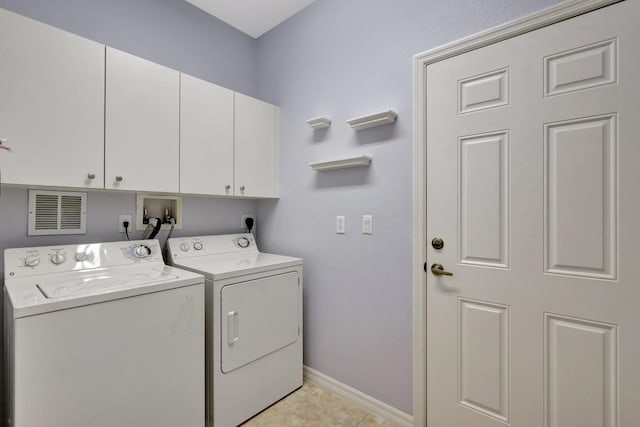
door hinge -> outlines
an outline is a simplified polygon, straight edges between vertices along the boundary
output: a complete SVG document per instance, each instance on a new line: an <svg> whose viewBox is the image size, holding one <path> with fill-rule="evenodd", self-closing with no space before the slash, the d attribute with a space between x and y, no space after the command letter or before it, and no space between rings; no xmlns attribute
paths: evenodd
<svg viewBox="0 0 640 427"><path fill-rule="evenodd" d="M424 271L426 274L427 270L427 263L425 262L423 266Z"/></svg>

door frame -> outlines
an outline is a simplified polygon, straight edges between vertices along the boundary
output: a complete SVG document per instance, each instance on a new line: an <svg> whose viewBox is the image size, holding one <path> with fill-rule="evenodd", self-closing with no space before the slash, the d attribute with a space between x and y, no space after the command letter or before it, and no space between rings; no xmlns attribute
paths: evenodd
<svg viewBox="0 0 640 427"><path fill-rule="evenodd" d="M414 426L419 427L426 426L427 416L426 390L427 386L426 369L427 355L426 286L431 283L423 268L426 262L427 241L426 226L427 205L426 200L426 167L427 123L426 110L427 88L427 66L434 63L551 25L556 23L625 0L569 0L526 16L415 55L413 59L414 153L413 236L413 377L413 412Z"/></svg>

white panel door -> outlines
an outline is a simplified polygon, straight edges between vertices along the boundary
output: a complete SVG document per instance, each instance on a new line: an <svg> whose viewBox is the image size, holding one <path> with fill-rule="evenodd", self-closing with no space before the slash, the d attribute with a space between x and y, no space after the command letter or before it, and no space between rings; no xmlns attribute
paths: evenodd
<svg viewBox="0 0 640 427"><path fill-rule="evenodd" d="M236 92L235 99L235 187L234 192L236 196L278 197L277 161L278 131L279 112L278 107Z"/></svg>
<svg viewBox="0 0 640 427"><path fill-rule="evenodd" d="M300 336L300 285L297 271L277 275L225 286L221 289L220 302L221 306L219 327L221 328L221 369L223 373L228 373L297 341Z"/></svg>
<svg viewBox="0 0 640 427"><path fill-rule="evenodd" d="M180 102L180 192L211 195L233 195L233 186L234 92L230 90L191 76L181 73Z"/></svg>
<svg viewBox="0 0 640 427"><path fill-rule="evenodd" d="M0 9L0 139L7 139L6 145L12 147L13 153L0 152L0 164L2 183L102 188L104 184L103 174L104 120L104 45L80 37Z"/></svg>
<svg viewBox="0 0 640 427"><path fill-rule="evenodd" d="M179 72L132 55L107 47L106 54L106 104L105 127L105 188L112 189L169 192L179 192Z"/></svg>
<svg viewBox="0 0 640 427"><path fill-rule="evenodd" d="M637 138L640 133L640 45L638 41L640 2L627 1L437 63L427 67L427 300L427 415L429 427L479 427L511 425L518 427L635 427L640 419L640 309L640 274L637 269L640 208L640 145ZM430 272L431 264L441 264L453 277ZM435 236L444 239L444 247L436 250L430 243Z"/></svg>

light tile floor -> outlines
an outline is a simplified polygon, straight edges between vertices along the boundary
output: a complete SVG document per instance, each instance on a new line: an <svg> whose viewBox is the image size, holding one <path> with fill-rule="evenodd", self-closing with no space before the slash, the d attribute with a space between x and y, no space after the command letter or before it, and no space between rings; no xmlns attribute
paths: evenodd
<svg viewBox="0 0 640 427"><path fill-rule="evenodd" d="M291 427L295 426L312 427L394 427L394 424L368 411L335 394L312 383L304 382L303 387L273 405L246 422L242 427Z"/></svg>

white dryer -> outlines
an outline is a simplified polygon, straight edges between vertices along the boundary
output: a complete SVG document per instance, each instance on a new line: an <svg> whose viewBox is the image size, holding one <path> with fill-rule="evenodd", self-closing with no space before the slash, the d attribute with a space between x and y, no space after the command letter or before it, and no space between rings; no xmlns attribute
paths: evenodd
<svg viewBox="0 0 640 427"><path fill-rule="evenodd" d="M256 414L302 385L302 260L298 258L262 253L258 251L253 235L249 234L223 235L169 239L169 263L181 268L204 274L206 281L206 343L207 425L218 427L236 426Z"/></svg>
<svg viewBox="0 0 640 427"><path fill-rule="evenodd" d="M164 265L158 240L6 249L5 254L5 360L7 364L7 425L18 427L105 427L122 426L151 427L201 427L205 424L204 379L204 278L200 275Z"/></svg>

